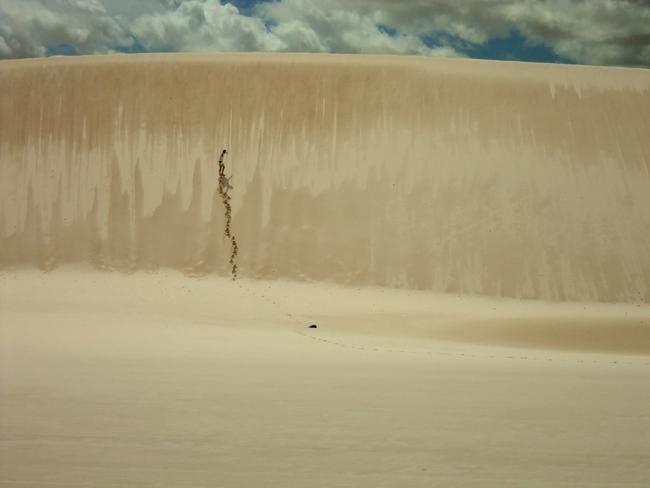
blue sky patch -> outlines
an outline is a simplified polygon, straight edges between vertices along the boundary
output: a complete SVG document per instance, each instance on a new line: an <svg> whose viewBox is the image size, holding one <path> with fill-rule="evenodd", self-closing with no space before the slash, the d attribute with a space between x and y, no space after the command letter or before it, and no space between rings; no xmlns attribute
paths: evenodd
<svg viewBox="0 0 650 488"><path fill-rule="evenodd" d="M465 54L470 58L513 61L519 61L574 64L572 61L555 53L551 48L543 44L532 42L518 31L513 31L506 37L489 39L485 44L475 44L444 32L434 34L423 39L426 44L431 47L449 46Z"/></svg>
<svg viewBox="0 0 650 488"><path fill-rule="evenodd" d="M261 1L251 0L228 0L226 1L222 1L223 4L229 3L235 6L242 14L249 15L252 11L255 5L261 3L265 3Z"/></svg>
<svg viewBox="0 0 650 488"><path fill-rule="evenodd" d="M398 33L399 32L395 29L389 26L382 24L378 24L377 27L379 31L386 34L391 37L396 37Z"/></svg>
<svg viewBox="0 0 650 488"><path fill-rule="evenodd" d="M555 53L552 49L543 44L531 42L518 31L512 31L508 37L502 38L493 38L481 45L473 45L468 49L462 51L472 58L522 61L537 62L573 64L572 61Z"/></svg>
<svg viewBox="0 0 650 488"><path fill-rule="evenodd" d="M74 55L78 55L79 53L76 47L72 45L66 43L56 44L57 45L48 46L46 49L46 56L64 55L69 56Z"/></svg>

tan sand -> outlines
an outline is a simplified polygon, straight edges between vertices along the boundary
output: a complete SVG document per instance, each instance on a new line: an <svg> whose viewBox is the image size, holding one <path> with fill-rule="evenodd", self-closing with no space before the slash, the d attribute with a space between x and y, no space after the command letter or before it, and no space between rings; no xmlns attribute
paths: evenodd
<svg viewBox="0 0 650 488"><path fill-rule="evenodd" d="M474 315L522 315L526 307L507 301L436 296L425 293L244 280L236 284L222 278L190 279L172 272L124 274L64 269L46 274L36 271L5 273L0 277L2 308L0 326L0 486L174 487L435 486L491 487L518 486L646 487L650 463L650 424L648 420L650 356L559 351L548 348L489 347L393 333L374 334L364 330L364 321L351 320L352 329L342 333L327 316L334 308L340 316L377 313L376 322L389 313L402 319L393 323L394 330L410 322L410 313L451 319ZM614 314L614 307L568 305L546 306L548 314L577 315ZM618 313L650 318L648 307L616 306ZM317 329L306 329L313 315L320 315Z"/></svg>
<svg viewBox="0 0 650 488"><path fill-rule="evenodd" d="M524 486L647 487L650 476L650 153L650 72L642 70L374 56L232 54L81 57L0 62L0 487L256 487L519 487ZM232 231L238 242L239 280L229 280L231 241L224 237L224 210L216 192L216 158L225 146L232 178Z"/></svg>
<svg viewBox="0 0 650 488"><path fill-rule="evenodd" d="M63 262L91 260L98 266L131 270L164 265L194 273L228 272L229 241L222 239L223 211L215 198L218 154L227 147L233 175L233 230L238 239L240 275L255 278L286 278L552 300L627 302L650 302L650 72L645 70L377 56L285 55L162 55L60 58L0 62L0 266L27 264L50 269Z"/></svg>

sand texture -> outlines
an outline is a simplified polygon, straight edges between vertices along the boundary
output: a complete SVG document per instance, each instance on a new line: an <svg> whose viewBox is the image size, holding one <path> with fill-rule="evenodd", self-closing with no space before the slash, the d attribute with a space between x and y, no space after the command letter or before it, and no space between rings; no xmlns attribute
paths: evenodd
<svg viewBox="0 0 650 488"><path fill-rule="evenodd" d="M554 315L566 320L618 316L650 325L650 310L631 306L526 305L507 300L471 300L419 292L342 288L326 285L241 280L234 284L227 278L190 279L173 272L122 274L63 268L49 274L33 271L0 274L0 487L242 487L459 487L482 488L555 487L646 488L650 473L650 355L558 349L530 338L527 346L495 346L473 336L472 343L449 337L441 324L471 319L480 328L483 318L506 319ZM428 331L414 330L429 316ZM315 321L319 329L304 327ZM444 339L435 337L441 327Z"/></svg>
<svg viewBox="0 0 650 488"><path fill-rule="evenodd" d="M580 301L649 302L650 292L650 72L643 70L374 56L254 55L162 55L66 58L0 62L0 266L27 264L49 269L65 261L92 261L96 266L128 270L169 266L191 273L228 272L229 241L222 239L224 213L216 196L216 158L227 147L233 175L233 230L238 239L240 275L255 278L289 278L500 296Z"/></svg>
<svg viewBox="0 0 650 488"><path fill-rule="evenodd" d="M0 487L359 488L649 487L650 463L650 71L644 70L377 56L223 54L72 57L0 62ZM217 159L224 147L231 190L219 193Z"/></svg>

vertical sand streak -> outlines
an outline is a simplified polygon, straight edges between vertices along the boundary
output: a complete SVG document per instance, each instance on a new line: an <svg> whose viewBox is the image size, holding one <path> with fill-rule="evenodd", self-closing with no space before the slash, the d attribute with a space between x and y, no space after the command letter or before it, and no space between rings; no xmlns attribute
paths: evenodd
<svg viewBox="0 0 650 488"><path fill-rule="evenodd" d="M650 301L650 75L647 71L618 69L373 56L255 55L217 55L113 56L0 62L0 266L36 265L50 270L63 262L86 260L104 267L128 270L168 265L191 273L232 272L223 257L232 254L232 242L225 243L213 230L224 227L224 218L214 197L218 180L211 157L225 140L237 156L236 191L229 202L239 239L239 273L252 277L281 277L557 300Z"/></svg>

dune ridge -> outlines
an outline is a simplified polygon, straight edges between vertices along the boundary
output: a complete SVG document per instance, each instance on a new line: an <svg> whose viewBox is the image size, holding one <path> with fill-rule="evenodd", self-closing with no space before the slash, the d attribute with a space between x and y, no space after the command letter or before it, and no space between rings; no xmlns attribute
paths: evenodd
<svg viewBox="0 0 650 488"><path fill-rule="evenodd" d="M222 148L228 148L234 188L231 194L233 229L238 239L239 274L253 278L288 278L549 300L650 302L650 88L650 72L642 70L375 56L225 54L114 56L2 61L0 67L0 267L37 266L49 270L64 262L88 261L101 268L128 270L170 267L192 274L230 274L231 242L223 237L225 221L218 196L216 159Z"/></svg>

